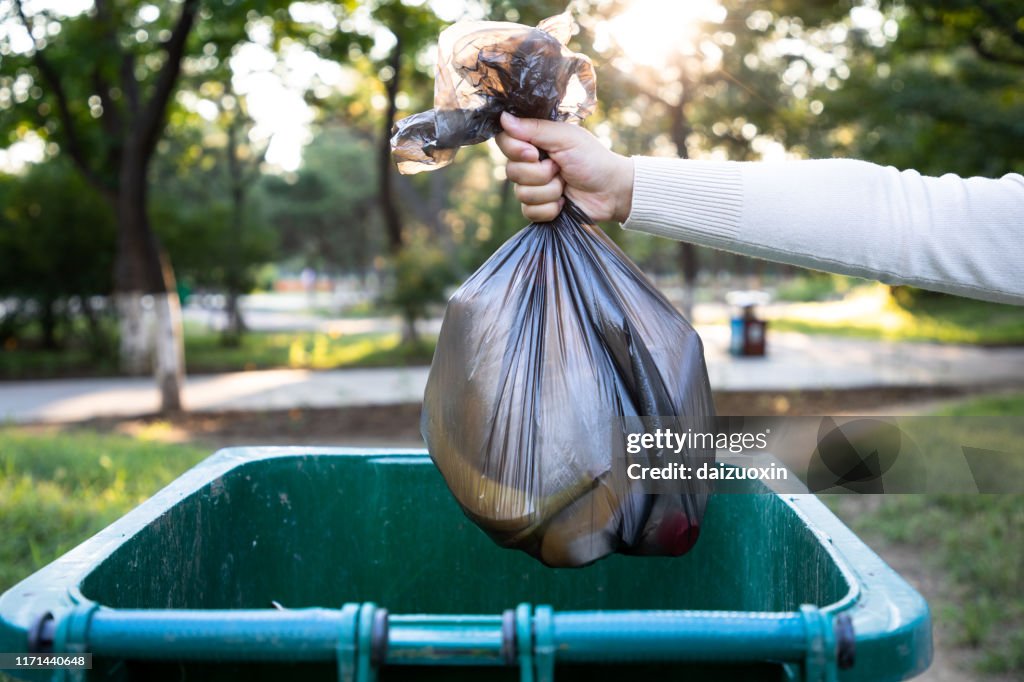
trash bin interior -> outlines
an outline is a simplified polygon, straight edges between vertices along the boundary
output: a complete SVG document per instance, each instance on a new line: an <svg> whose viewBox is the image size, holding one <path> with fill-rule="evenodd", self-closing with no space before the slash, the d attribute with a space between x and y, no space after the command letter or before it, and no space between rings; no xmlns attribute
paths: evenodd
<svg viewBox="0 0 1024 682"><path fill-rule="evenodd" d="M803 604L826 606L842 600L852 589L841 569L811 528L776 495L754 494L716 495L711 501L695 550L680 558L610 557L583 569L549 569L522 553L501 549L464 517L430 460L422 456L343 457L313 454L262 459L240 464L181 500L124 542L86 575L80 586L83 596L105 606L121 608L223 609L318 606L336 608L345 603L373 601L394 613L497 614L522 602L552 605L556 610L657 609L793 611Z"/></svg>

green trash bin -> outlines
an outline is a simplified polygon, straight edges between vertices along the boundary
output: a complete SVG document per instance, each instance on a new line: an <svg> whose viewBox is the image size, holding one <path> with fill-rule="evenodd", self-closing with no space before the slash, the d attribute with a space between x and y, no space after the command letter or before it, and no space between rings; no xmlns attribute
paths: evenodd
<svg viewBox="0 0 1024 682"><path fill-rule="evenodd" d="M900 680L924 671L931 658L931 627L926 602L811 495L756 494L758 482L737 482L713 495L696 549L681 558L610 557L584 569L548 569L522 553L499 549L463 516L425 452L261 448L224 450L203 462L114 524L0 596L0 652L92 653L89 671L17 671L24 679L185 680L549 680Z"/></svg>

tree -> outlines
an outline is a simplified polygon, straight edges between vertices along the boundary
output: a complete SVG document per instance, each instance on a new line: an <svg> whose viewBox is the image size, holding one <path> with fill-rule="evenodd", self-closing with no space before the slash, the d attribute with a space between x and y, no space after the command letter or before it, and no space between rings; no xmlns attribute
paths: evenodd
<svg viewBox="0 0 1024 682"><path fill-rule="evenodd" d="M127 0L95 0L92 9L78 16L57 15L44 10L28 15L21 0L12 0L8 25L20 21L30 43L23 52L9 52L2 57L4 71L26 85L27 97L18 97L2 113L0 128L16 136L31 128L59 147L93 188L108 201L114 211L118 234L114 272L114 289L120 321L122 367L135 374L144 371L150 355L150 338L155 338L154 367L164 410L181 408L180 390L183 377L183 346L179 304L170 260L151 226L148 198L151 193L149 172L183 68L198 71L215 67L229 57L234 46L247 39L246 28L255 16L267 16L288 27L287 1L257 0L202 6L201 0L185 0L160 6ZM155 316L156 337L148 335L144 303L151 299Z"/></svg>
<svg viewBox="0 0 1024 682"><path fill-rule="evenodd" d="M456 270L449 255L432 243L416 243L401 251L395 261L395 283L387 298L388 302L393 304L403 311L403 318L407 329L405 342L415 347L420 345L420 339L416 329L416 320L426 316L430 306L443 298L449 286L455 281Z"/></svg>
<svg viewBox="0 0 1024 682"><path fill-rule="evenodd" d="M236 345L240 340L242 322L236 299L255 284L255 267L273 258L276 235L250 190L259 177L258 170L263 147L255 153L237 132L236 148L231 148L231 121L219 114L212 122L183 111L175 113L175 124L163 145L164 149L154 162L153 175L154 188L151 211L156 232L171 256L182 279L191 285L225 291L226 322L221 341L227 345Z"/></svg>
<svg viewBox="0 0 1024 682"><path fill-rule="evenodd" d="M1024 74L1024 35L1020 3L998 0L974 3L930 0L880 7L873 22L890 28L890 40L875 43L860 30L849 37L851 75L841 88L819 94L825 108L808 140L817 154L851 156L935 175L951 172L963 175L995 176L1024 170L1024 101L1020 96L1020 84Z"/></svg>
<svg viewBox="0 0 1024 682"><path fill-rule="evenodd" d="M21 0L13 0L13 8L25 29L33 38L33 46L16 67L19 75L30 79L38 94L28 107L15 108L12 112L36 124L57 143L89 183L108 200L114 209L118 231L114 278L117 305L121 321L121 356L124 369L137 374L145 369L147 349L143 299L152 297L156 321L156 374L163 410L176 410L181 408L180 390L183 377L183 353L180 314L171 264L149 225L146 196L149 165L164 128L166 110L172 96L199 8L199 0L183 0L175 18L165 18L158 9L156 18L129 38L125 34L138 14L134 4L97 0L91 13L61 20L42 12L28 17ZM56 39L47 38L53 25L60 29ZM166 32L165 40L157 42L160 31Z"/></svg>
<svg viewBox="0 0 1024 682"><path fill-rule="evenodd" d="M302 167L291 177L268 175L263 178L258 193L268 219L275 227L280 237L282 255L299 259L305 265L321 270L366 274L381 246L381 221L377 212L376 166L365 161L373 156L373 144L345 128L336 126L322 131L304 151Z"/></svg>
<svg viewBox="0 0 1024 682"><path fill-rule="evenodd" d="M252 135L255 123L249 114L247 98L235 94L230 67L222 63L215 71L202 74L193 82L185 81L192 89L187 99L190 103L212 105L213 112L206 110L211 121L183 106L169 137L169 148L160 156L172 158L159 165L171 187L196 199L195 203L216 209L206 218L210 222L226 208L227 217L205 228L222 231L223 235L211 234L204 244L223 246L206 252L206 257L198 259L206 269L194 273L195 281L224 289L226 321L221 340L227 346L239 346L245 326L239 303L240 297L252 286L251 267L256 259L269 259L272 240L263 216L250 213L250 193L261 176L261 167L269 147L269 140L253 141ZM195 230L190 230L190 237L198 236ZM212 254L218 259L210 263Z"/></svg>
<svg viewBox="0 0 1024 682"><path fill-rule="evenodd" d="M59 158L30 167L21 175L0 175L0 259L0 296L10 296L3 318L11 328L18 319L38 319L43 349L59 349L67 339L69 324L62 338L59 334L61 323L67 321L67 311L73 307L81 311L88 323L90 348L95 354L102 352L105 334L99 319L101 312L94 299L107 293L110 287L115 236L114 220L109 205L97 196L67 161Z"/></svg>

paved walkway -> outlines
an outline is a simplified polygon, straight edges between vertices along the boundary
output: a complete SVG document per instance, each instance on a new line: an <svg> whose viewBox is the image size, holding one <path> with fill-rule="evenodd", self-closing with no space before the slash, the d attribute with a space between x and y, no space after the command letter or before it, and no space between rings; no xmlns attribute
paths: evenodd
<svg viewBox="0 0 1024 682"><path fill-rule="evenodd" d="M885 343L820 336L780 333L770 333L768 358L733 358L726 353L728 330L721 325L701 328L712 387L719 390L837 389L884 386L954 386L991 387L1024 386L1024 348L985 349L976 347L902 343ZM189 377L183 398L188 408L197 411L262 410L406 403L420 401L428 372L426 367L322 371L280 370L241 372ZM152 413L158 409L158 394L149 378L111 378L12 382L0 382L0 420L20 422L80 420L100 416L128 416Z"/></svg>

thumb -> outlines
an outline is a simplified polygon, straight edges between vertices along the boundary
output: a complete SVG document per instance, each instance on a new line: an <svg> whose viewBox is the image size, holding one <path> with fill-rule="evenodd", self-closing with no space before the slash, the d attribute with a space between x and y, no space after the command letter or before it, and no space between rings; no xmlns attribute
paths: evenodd
<svg viewBox="0 0 1024 682"><path fill-rule="evenodd" d="M554 153L571 147L577 128L571 124L567 123L528 118L519 118L504 111L501 115L501 124L505 132L513 138L532 144L536 147L549 153Z"/></svg>

